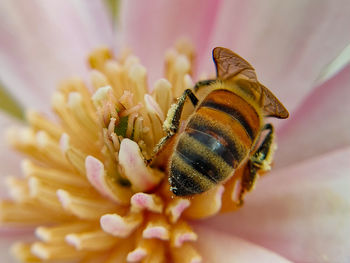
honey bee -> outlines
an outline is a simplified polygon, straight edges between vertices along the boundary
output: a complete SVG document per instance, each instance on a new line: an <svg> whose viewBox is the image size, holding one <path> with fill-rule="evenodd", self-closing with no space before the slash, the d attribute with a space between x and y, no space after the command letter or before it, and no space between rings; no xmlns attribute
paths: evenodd
<svg viewBox="0 0 350 263"><path fill-rule="evenodd" d="M166 135L157 146L156 151L161 151L171 138L176 137L175 143L168 164L169 180L172 192L178 196L187 196L201 193L207 191L216 185L222 183L233 175L236 169L245 164L246 168L242 182L244 190L250 190L259 172L268 171L271 161L271 156L273 151L274 131L272 124L264 122L264 117L288 118L289 113L279 100L265 87L258 82L254 69L248 62L230 50L222 47L215 47L213 51L213 59L216 67L217 79L200 81L191 89L185 90L183 94L169 110L164 126ZM188 97L195 108L180 131L180 120L184 105ZM201 100L197 96L198 92L206 90L206 94Z"/></svg>

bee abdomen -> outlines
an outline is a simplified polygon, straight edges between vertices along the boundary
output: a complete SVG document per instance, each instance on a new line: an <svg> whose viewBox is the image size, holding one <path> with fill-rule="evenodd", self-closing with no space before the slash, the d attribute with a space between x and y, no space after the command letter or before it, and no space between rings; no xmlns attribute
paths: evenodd
<svg viewBox="0 0 350 263"><path fill-rule="evenodd" d="M245 100L232 92L225 90L215 90L208 95L198 107L196 111L191 117L184 131L179 137L176 147L171 159L169 180L173 191L176 195L186 195L197 194L208 190L217 184L228 178L249 154L254 141L260 128L260 119L259 115L253 107Z"/></svg>
<svg viewBox="0 0 350 263"><path fill-rule="evenodd" d="M170 175L169 179L172 187L172 191L177 195L188 195L200 193L208 190L234 172L233 166L227 163L218 152L225 152L229 155L233 155L228 151L224 149L226 148L213 138L208 138L211 142L212 147L211 148L206 144L197 139L199 138L194 136L197 133L185 133L180 136L176 149L171 158L170 171ZM217 152L212 150L216 148Z"/></svg>
<svg viewBox="0 0 350 263"><path fill-rule="evenodd" d="M261 122L259 115L255 108L249 103L241 97L232 92L225 90L216 90L211 93L204 99L199 108L199 110L202 108L207 108L212 109L216 111L222 115L226 115L236 121L242 126L243 130L249 137L252 142L255 138L260 130Z"/></svg>

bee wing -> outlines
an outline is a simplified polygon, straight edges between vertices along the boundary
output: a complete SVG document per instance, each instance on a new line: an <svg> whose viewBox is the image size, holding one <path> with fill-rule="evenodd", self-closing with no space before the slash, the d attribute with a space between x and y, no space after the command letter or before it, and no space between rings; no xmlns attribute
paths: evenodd
<svg viewBox="0 0 350 263"><path fill-rule="evenodd" d="M216 66L217 78L222 80L226 80L230 79L239 74L247 78L251 85L246 85L248 86L257 93L260 94L260 100L265 116L270 117L274 117L283 119L288 118L289 114L288 112L281 102L274 96L272 92L258 82L255 72L254 68L245 60L230 50L222 47L217 47L213 49L213 58Z"/></svg>
<svg viewBox="0 0 350 263"><path fill-rule="evenodd" d="M245 60L230 50L222 47L217 47L213 49L213 59L215 63L216 67L217 78L224 80L229 79L241 73L250 79L257 80L257 78L253 67Z"/></svg>
<svg viewBox="0 0 350 263"><path fill-rule="evenodd" d="M262 101L264 115L267 117L274 117L282 119L288 118L289 114L287 110L284 106L275 96L269 89L264 86L260 84L261 92L261 98L263 102Z"/></svg>

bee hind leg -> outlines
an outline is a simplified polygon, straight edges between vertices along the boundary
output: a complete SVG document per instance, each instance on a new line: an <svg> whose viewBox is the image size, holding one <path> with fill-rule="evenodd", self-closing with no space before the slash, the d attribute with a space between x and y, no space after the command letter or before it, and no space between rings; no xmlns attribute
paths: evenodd
<svg viewBox="0 0 350 263"><path fill-rule="evenodd" d="M198 99L192 91L191 89L186 89L183 93L178 99L176 103L172 105L168 112L167 117L163 124L163 128L166 133L166 136L161 139L154 149L154 153L151 159L147 160L148 164L152 163L153 159L159 152L164 151L164 150L170 141L174 134L178 131L180 124L180 120L184 105L188 97L190 100L194 107L195 106L197 105L199 100Z"/></svg>
<svg viewBox="0 0 350 263"><path fill-rule="evenodd" d="M252 190L259 173L262 173L270 170L271 168L272 159L275 148L274 140L275 136L274 129L272 124L267 124L263 127L262 131L266 130L268 131L265 137L261 143L258 148L250 158L248 161L243 177L242 184L244 192Z"/></svg>

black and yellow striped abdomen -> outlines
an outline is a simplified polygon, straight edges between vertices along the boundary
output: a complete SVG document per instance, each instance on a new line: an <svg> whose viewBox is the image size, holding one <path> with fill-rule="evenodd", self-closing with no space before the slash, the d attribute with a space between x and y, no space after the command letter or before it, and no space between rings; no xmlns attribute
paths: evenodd
<svg viewBox="0 0 350 263"><path fill-rule="evenodd" d="M261 125L261 119L259 114L251 104L237 94L227 90L221 89L213 91L203 100L189 120L184 131L179 135L177 144L171 158L169 170L170 174L169 179L173 192L177 195L182 196L196 194L206 191L217 184L229 177L240 164L244 160L248 157L255 140L259 133Z"/></svg>

